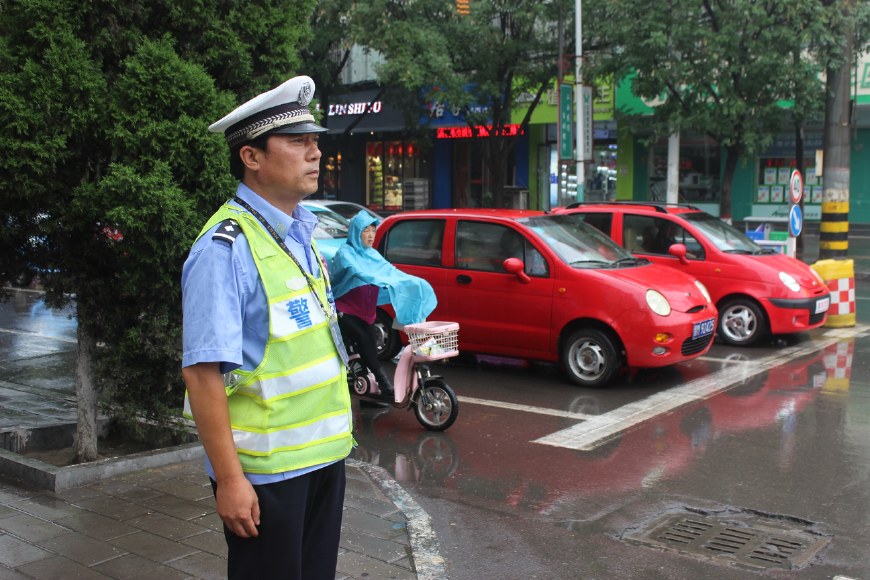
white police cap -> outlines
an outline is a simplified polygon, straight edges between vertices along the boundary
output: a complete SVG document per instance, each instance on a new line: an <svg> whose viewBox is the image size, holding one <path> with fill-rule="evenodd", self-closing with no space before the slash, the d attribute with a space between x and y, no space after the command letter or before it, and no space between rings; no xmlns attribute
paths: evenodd
<svg viewBox="0 0 870 580"><path fill-rule="evenodd" d="M313 80L307 76L298 76L288 80L279 86L257 96L236 108L230 113L209 127L210 132L223 132L230 147L235 147L267 133L297 134L324 132L328 130L318 125L308 107L312 99L315 88Z"/></svg>

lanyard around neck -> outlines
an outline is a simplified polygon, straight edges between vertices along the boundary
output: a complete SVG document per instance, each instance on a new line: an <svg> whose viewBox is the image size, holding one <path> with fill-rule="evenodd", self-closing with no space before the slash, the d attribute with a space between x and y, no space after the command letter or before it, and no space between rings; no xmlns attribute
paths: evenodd
<svg viewBox="0 0 870 580"><path fill-rule="evenodd" d="M296 257L287 246L281 237L261 214L239 197L235 197L233 201L237 203L254 216L263 226L283 251L290 257L305 279L310 291L315 297L319 306L328 319L332 318L333 312L331 307L327 308L323 303L313 284L313 278L301 265ZM329 283L328 278L321 265L321 274L328 288Z"/></svg>

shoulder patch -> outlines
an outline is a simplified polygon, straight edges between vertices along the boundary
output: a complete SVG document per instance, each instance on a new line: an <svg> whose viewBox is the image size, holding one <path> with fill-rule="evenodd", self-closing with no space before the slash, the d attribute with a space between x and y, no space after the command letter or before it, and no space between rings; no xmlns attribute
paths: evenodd
<svg viewBox="0 0 870 580"><path fill-rule="evenodd" d="M212 236L212 240L221 240L231 245L242 231L237 222L231 219L226 219L220 223Z"/></svg>

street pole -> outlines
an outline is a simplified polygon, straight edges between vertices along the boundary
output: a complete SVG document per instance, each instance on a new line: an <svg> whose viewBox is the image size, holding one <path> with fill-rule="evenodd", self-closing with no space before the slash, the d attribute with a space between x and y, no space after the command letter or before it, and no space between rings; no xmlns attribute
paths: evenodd
<svg viewBox="0 0 870 580"><path fill-rule="evenodd" d="M851 13L851 0L845 0L843 4L847 10L847 23L842 32L844 37L843 47L844 59L835 68L827 70L825 119L823 145L823 196L820 226L819 259L846 259L848 251L850 188L851 124L851 103L852 43L852 28L848 24Z"/></svg>
<svg viewBox="0 0 870 580"><path fill-rule="evenodd" d="M575 0L575 89L576 141L575 153L577 184L577 202L585 201L585 159L586 155L585 146L583 95L582 70L582 27L581 0Z"/></svg>
<svg viewBox="0 0 870 580"><path fill-rule="evenodd" d="M669 135L668 146L667 172L666 191L666 202L669 204L675 204L679 203L679 176L680 134L678 130Z"/></svg>

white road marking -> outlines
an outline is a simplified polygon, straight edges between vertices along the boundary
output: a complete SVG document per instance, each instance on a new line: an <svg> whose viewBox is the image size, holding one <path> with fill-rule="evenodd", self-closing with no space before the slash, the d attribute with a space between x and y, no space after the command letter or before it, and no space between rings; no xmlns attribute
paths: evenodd
<svg viewBox="0 0 870 580"><path fill-rule="evenodd" d="M546 408L523 405L499 401L489 400L463 396L459 396L458 399L461 403L489 406L503 409L519 411L579 420L590 420L597 415L591 415Z"/></svg>
<svg viewBox="0 0 870 580"><path fill-rule="evenodd" d="M5 333L44 338L75 344L77 343L77 339L72 339L53 335L49 335L38 333L8 329L0 328L0 333Z"/></svg>
<svg viewBox="0 0 870 580"><path fill-rule="evenodd" d="M726 358L702 355L698 360L721 363L729 366L709 375L695 380L680 387L670 389L603 414L594 415L471 397L459 396L458 400L462 403L578 420L583 422L532 442L581 450L593 450L622 433L660 414L672 411L681 406L712 397L749 378L780 364L786 359L791 359L816 352L842 339L870 335L870 326L859 324L853 327L825 329L820 340L809 344L782 349L762 359Z"/></svg>
<svg viewBox="0 0 870 580"><path fill-rule="evenodd" d="M678 387L669 389L603 414L594 416L583 422L533 441L537 443L585 451L597 448L621 434L658 415L666 413L688 404L707 399L728 389L750 377L764 372L781 364L784 359L791 359L817 352L845 338L866 335L870 329L866 324L848 328L827 329L820 340L815 340L810 344L784 348L769 356L751 361L726 361L740 364L742 372L735 373L732 365Z"/></svg>

